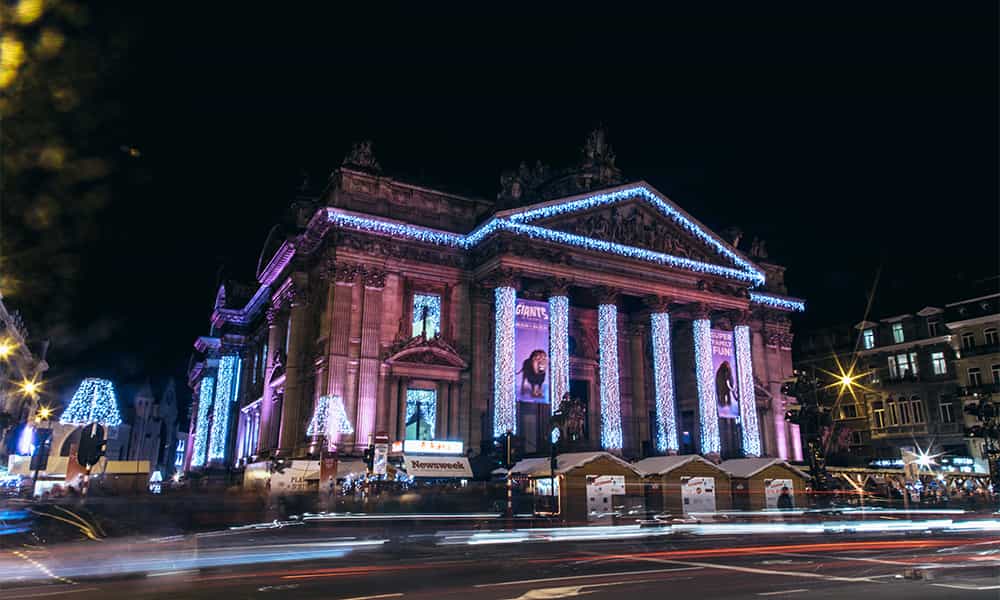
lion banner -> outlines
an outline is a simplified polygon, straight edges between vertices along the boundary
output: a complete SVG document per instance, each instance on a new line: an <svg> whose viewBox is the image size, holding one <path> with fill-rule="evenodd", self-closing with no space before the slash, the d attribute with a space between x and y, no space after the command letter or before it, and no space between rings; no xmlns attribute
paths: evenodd
<svg viewBox="0 0 1000 600"><path fill-rule="evenodd" d="M516 378L516 398L520 402L549 404L548 352L549 336L549 305L545 302L518 299L516 303L515 324L515 358L517 367Z"/></svg>

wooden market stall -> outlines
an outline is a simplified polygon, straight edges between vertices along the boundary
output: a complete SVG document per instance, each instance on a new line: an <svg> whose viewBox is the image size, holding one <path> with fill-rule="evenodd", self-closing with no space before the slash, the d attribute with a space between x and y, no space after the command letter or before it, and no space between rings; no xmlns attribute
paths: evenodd
<svg viewBox="0 0 1000 600"><path fill-rule="evenodd" d="M551 459L545 457L524 459L515 464L511 471L516 479L527 479L527 487L537 498L547 496L557 498L557 502L536 503L536 513L556 515L566 522L612 523L615 516L627 519L632 517L641 518L644 510L643 480L639 472L629 463L605 451L558 454L556 468L552 470ZM537 506L544 506L550 510L539 511Z"/></svg>
<svg viewBox="0 0 1000 600"><path fill-rule="evenodd" d="M643 476L646 482L646 505L649 510L677 515L693 513L706 513L731 509L731 479L729 473L698 455L653 456L642 460L633 465Z"/></svg>
<svg viewBox="0 0 1000 600"><path fill-rule="evenodd" d="M731 475L732 507L738 510L756 510L788 507L781 496L786 496L791 502L791 507L807 507L806 491L809 475L780 458L744 458L724 461L719 466Z"/></svg>

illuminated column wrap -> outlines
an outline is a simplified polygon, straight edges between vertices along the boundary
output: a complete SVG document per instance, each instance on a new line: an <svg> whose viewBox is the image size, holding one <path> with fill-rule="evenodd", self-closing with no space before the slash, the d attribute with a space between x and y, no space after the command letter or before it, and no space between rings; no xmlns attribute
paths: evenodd
<svg viewBox="0 0 1000 600"><path fill-rule="evenodd" d="M734 328L736 355L736 365L738 377L738 386L740 413L742 424L742 439L743 455L751 457L756 457L761 455L760 435L756 411L755 390L752 369L750 334L749 326L742 324Z"/></svg>
<svg viewBox="0 0 1000 600"><path fill-rule="evenodd" d="M206 460L208 440L208 417L212 402L214 391L214 377L204 377L201 381L199 393L198 407L193 451L191 461L191 466L203 466Z"/></svg>
<svg viewBox="0 0 1000 600"><path fill-rule="evenodd" d="M719 454L721 446L718 425L718 414L711 345L711 321L707 318L696 318L693 323L694 350L696 378L699 403L700 438L700 449L702 454Z"/></svg>
<svg viewBox="0 0 1000 600"><path fill-rule="evenodd" d="M598 310L600 390L602 431L601 435L602 447L607 450L620 450L623 445L623 440L620 405L617 320L617 306L613 304L599 304Z"/></svg>
<svg viewBox="0 0 1000 600"><path fill-rule="evenodd" d="M674 380L671 350L670 315L665 312L651 313L651 332L654 375L656 426L656 443L658 452L677 452L679 448L676 424Z"/></svg>
<svg viewBox="0 0 1000 600"><path fill-rule="evenodd" d="M550 390L551 410L553 414L558 410L564 394L569 391L569 347L568 336L569 323L568 319L569 307L569 297L562 295L557 295L549 298L550 319L549 324L549 367L551 375Z"/></svg>
<svg viewBox="0 0 1000 600"><path fill-rule="evenodd" d="M217 393L214 405L212 426L208 454L208 460L224 460L229 429L229 418L230 406L237 397L239 382L240 361L237 355L226 355L221 358L219 364Z"/></svg>
<svg viewBox="0 0 1000 600"><path fill-rule="evenodd" d="M495 307L494 400L494 436L500 436L509 431L516 433L516 403L515 388L516 384L515 371L515 328L516 292L514 287L504 286L495 288Z"/></svg>

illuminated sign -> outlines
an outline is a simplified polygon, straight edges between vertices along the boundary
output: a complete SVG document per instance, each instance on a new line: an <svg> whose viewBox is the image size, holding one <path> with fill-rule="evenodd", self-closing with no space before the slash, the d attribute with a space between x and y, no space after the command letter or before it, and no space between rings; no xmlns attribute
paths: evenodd
<svg viewBox="0 0 1000 600"><path fill-rule="evenodd" d="M403 452L403 441L393 441L390 448L390 452L395 454Z"/></svg>
<svg viewBox="0 0 1000 600"><path fill-rule="evenodd" d="M472 478L471 465L466 457L428 458L415 456L404 458L404 467L408 475L412 477L453 478Z"/></svg>
<svg viewBox="0 0 1000 600"><path fill-rule="evenodd" d="M403 450L406 453L419 454L462 454L464 449L463 441L425 440L405 440L403 443Z"/></svg>

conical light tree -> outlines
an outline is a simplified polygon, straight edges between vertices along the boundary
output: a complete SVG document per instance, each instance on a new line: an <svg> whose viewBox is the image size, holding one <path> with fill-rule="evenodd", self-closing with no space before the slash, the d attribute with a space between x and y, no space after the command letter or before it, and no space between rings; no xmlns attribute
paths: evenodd
<svg viewBox="0 0 1000 600"><path fill-rule="evenodd" d="M59 424L83 425L96 423L109 427L115 427L121 425L122 421L118 407L114 386L110 380L95 378L85 378L74 394L69 405L60 416Z"/></svg>
<svg viewBox="0 0 1000 600"><path fill-rule="evenodd" d="M321 396L317 401L315 410L307 429L307 436L324 435L329 436L333 433L352 434L354 430L348 418L341 398L336 396Z"/></svg>

